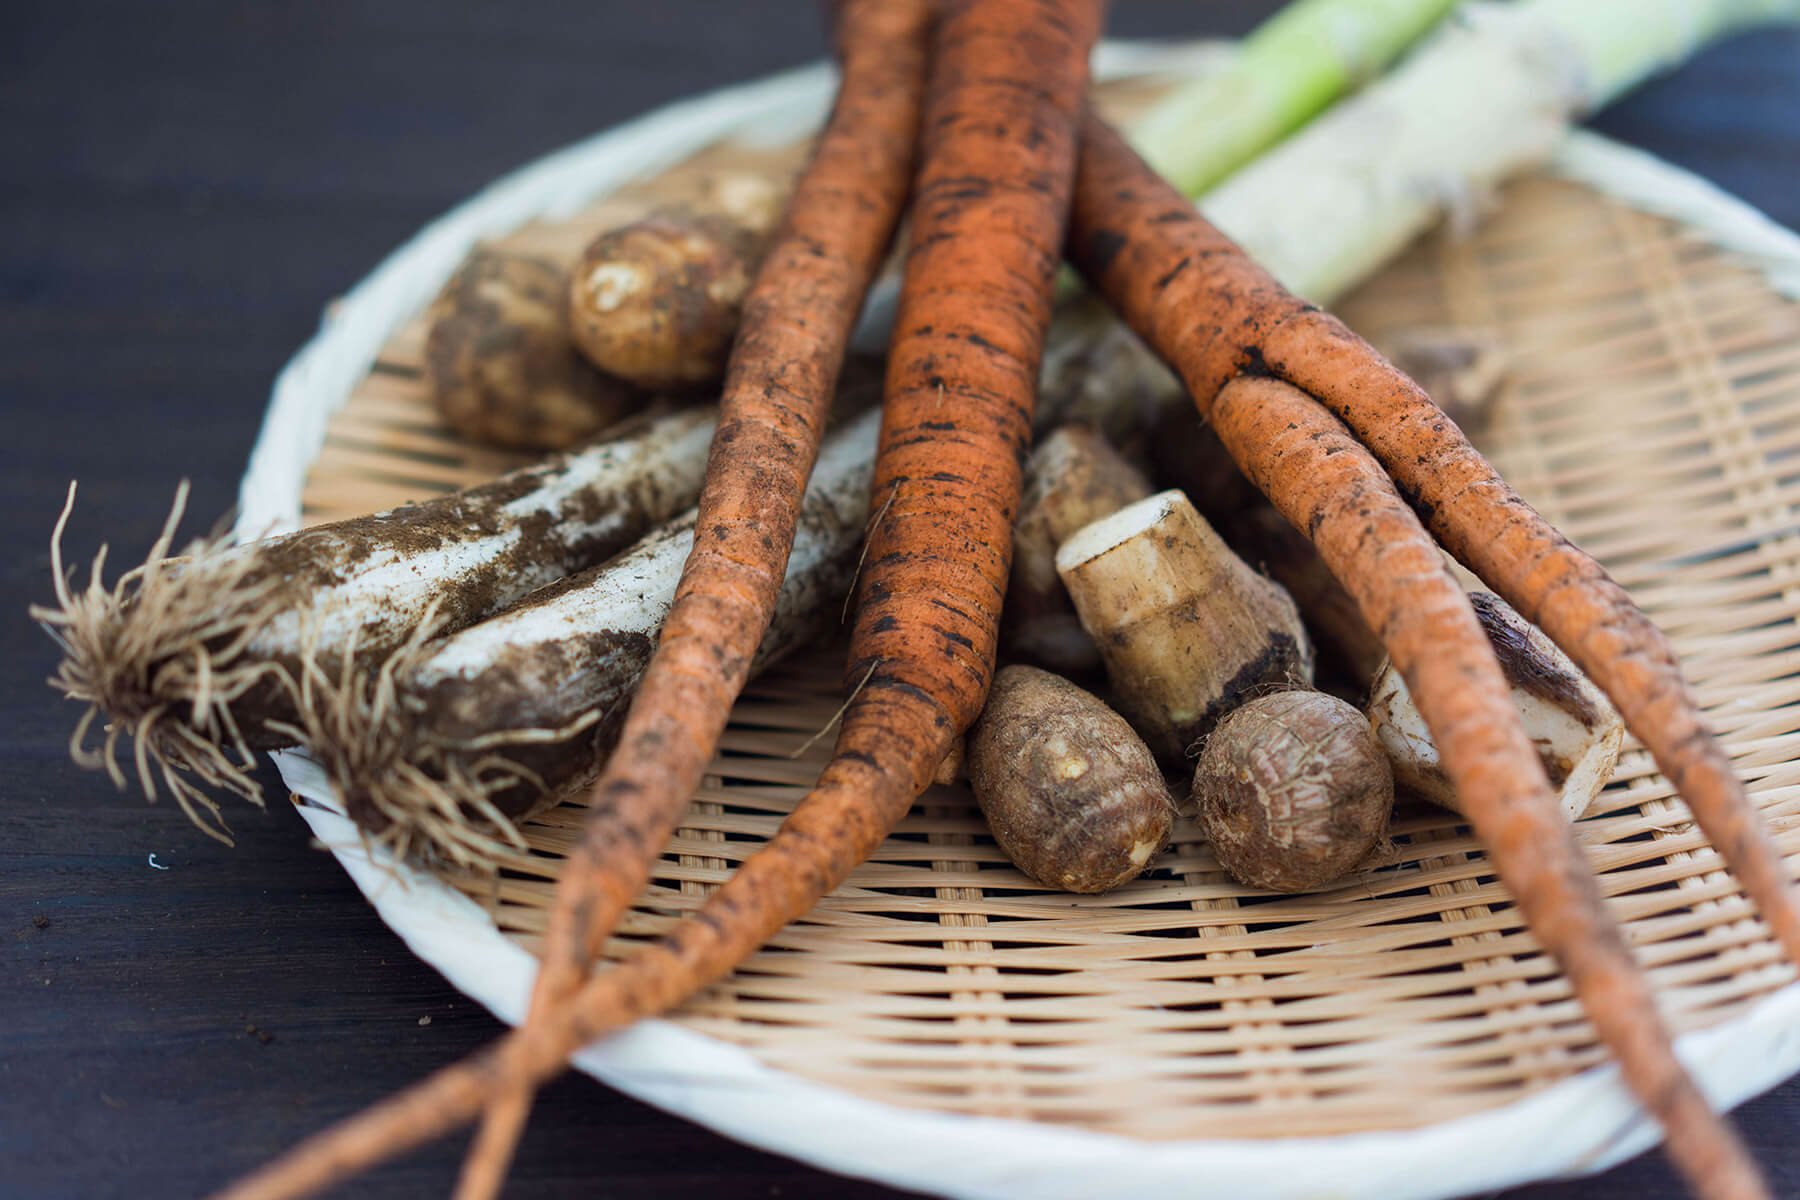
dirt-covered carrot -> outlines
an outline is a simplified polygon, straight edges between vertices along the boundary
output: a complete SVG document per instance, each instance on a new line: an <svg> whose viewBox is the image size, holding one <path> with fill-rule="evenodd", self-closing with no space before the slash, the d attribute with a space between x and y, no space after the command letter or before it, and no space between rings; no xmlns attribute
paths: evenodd
<svg viewBox="0 0 1800 1200"><path fill-rule="evenodd" d="M1090 48L1099 33L1103 6L1096 0L964 0L942 6L904 278L892 337L882 436L871 501L873 516L845 680L854 688L832 759L803 808L841 811L844 833L814 849L810 896L859 862L930 781L944 754L977 717L992 680L1015 518L1074 166L1077 122Z"/></svg>
<svg viewBox="0 0 1800 1200"><path fill-rule="evenodd" d="M505 860L507 843L522 848L512 823L581 784L611 745L625 702L647 662L694 538L695 512L688 510L605 563L540 588L502 613L446 637L411 645L371 676L326 663L303 682L305 719L294 735L320 762L357 826L400 857L484 868ZM857 562L879 421L872 410L826 439L801 509L789 567L753 666L765 667L836 621Z"/></svg>
<svg viewBox="0 0 1800 1200"><path fill-rule="evenodd" d="M723 729L774 607L837 375L867 290L893 238L915 163L932 7L926 0L848 0L836 8L836 43L843 76L837 100L747 297L727 370L720 420L701 493L696 538L656 650L626 716L615 751L596 786L584 833L561 876L527 1024L575 992L618 917L647 881L655 857L684 810ZM529 1093L515 1092L497 1106L476 1144L461 1193L479 1196L497 1189L528 1107Z"/></svg>
<svg viewBox="0 0 1800 1200"><path fill-rule="evenodd" d="M1259 370L1290 381L1328 405L1367 444L1443 546L1556 643L1603 690L1673 784L1792 960L1800 964L1800 906L1775 847L1685 683L1671 644L1599 565L1554 529L1513 490L1420 389L1335 318L1286 292L1155 175L1104 123L1090 116L1086 126L1069 250L1150 343L1191 347L1183 378L1202 405L1228 379L1243 370Z"/></svg>
<svg viewBox="0 0 1800 1200"><path fill-rule="evenodd" d="M1272 371L1322 395L1372 447L1381 441L1362 427L1368 398L1399 389L1394 369L1316 308L1291 298L1214 231L1097 118L1087 120L1069 244L1073 258L1153 347L1175 366L1235 460L1295 526L1308 532L1404 673L1472 820L1530 928L1555 957L1628 1082L1666 1131L1670 1153L1699 1195L1751 1197L1767 1194L1743 1148L1709 1108L1674 1056L1649 987L1624 946L1506 694L1505 681L1465 596L1446 574L1429 539L1409 536L1418 523L1359 442L1303 394L1265 375ZM1463 479L1480 474L1491 510L1472 514L1507 551L1484 559L1490 584L1518 583L1529 526L1571 557L1579 555L1506 488L1465 443L1456 460ZM1432 440L1417 429L1460 437L1440 413L1389 434L1382 462L1436 527L1449 496L1423 502L1417 474L1395 468L1396 452L1426 463ZM1626 622L1651 628L1619 594L1611 597L1609 631ZM1754 822L1740 792L1738 808Z"/></svg>
<svg viewBox="0 0 1800 1200"><path fill-rule="evenodd" d="M409 1146L471 1116L474 1103L554 1070L578 1038L669 1007L740 960L835 885L879 843L928 783L952 741L975 720L991 681L1010 542L1075 154L1075 122L1101 14L1096 0L947 5L938 26L907 267L890 355L887 395L848 675L853 687L834 754L816 786L778 833L676 934L587 986L605 1001L570 1014L571 989L511 1039L506 1052L448 1072L303 1147L231 1193L238 1198L296 1195ZM499 1177L483 1140L464 1182L470 1190L493 1187ZM547 940L551 958L576 950L566 929ZM504 1116L488 1128L511 1135Z"/></svg>
<svg viewBox="0 0 1800 1200"><path fill-rule="evenodd" d="M359 667L373 672L429 619L444 631L479 621L547 582L603 560L694 501L715 412L697 408L637 417L606 440L450 496L239 546L197 543L180 557L168 558L180 504L142 565L104 586L98 559L85 589L71 586L60 561L61 520L52 544L57 604L30 610L65 652L51 686L88 707L70 740L77 763L107 770L122 788L127 778L115 760L120 740L131 740L141 788L154 799L158 777L202 830L229 842L218 804L205 789L223 789L260 803L252 751L293 744L291 733L270 726L296 723L302 659L339 662L349 650ZM85 736L98 718L108 729L100 748L87 749Z"/></svg>
<svg viewBox="0 0 1800 1200"><path fill-rule="evenodd" d="M1674 1054L1671 1037L1659 1017L1653 990L1620 935L1533 744L1513 709L1510 686L1466 595L1444 566L1436 546L1364 447L1311 397L1277 380L1245 376L1228 384L1211 404L1211 420L1234 458L1295 526L1307 530L1328 565L1356 598L1371 627L1377 629L1431 727L1447 772L1457 782L1463 806L1528 927L1557 961L1602 1042L1611 1050L1627 1083L1664 1130L1670 1157L1699 1197L1750 1198L1768 1194L1753 1161L1729 1127L1713 1112ZM1446 740L1461 743L1453 756Z"/></svg>

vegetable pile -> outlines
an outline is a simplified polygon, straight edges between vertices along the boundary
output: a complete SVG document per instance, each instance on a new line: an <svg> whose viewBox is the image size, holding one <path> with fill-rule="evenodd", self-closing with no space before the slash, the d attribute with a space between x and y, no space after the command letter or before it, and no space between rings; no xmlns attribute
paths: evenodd
<svg viewBox="0 0 1800 1200"><path fill-rule="evenodd" d="M1314 691L1313 613L1331 656L1367 686L1383 653L1377 725L1431 751L1424 766L1481 837L1533 933L1554 957L1698 1195L1765 1196L1756 1167L1677 1062L1648 987L1604 905L1563 808L1604 783L1621 738L1606 700L1670 778L1793 959L1800 962L1800 913L1775 850L1680 675L1670 645L1600 568L1530 509L1411 378L1225 238L1088 106L1088 55L1101 30L1099 0L843 0L833 11L842 81L836 104L777 222L766 192L734 213L671 211L599 238L567 280L541 263L478 254L439 299L429 361L446 418L505 445L563 446L647 401L647 389L720 382L720 409L652 410L606 440L461 496L255 544L165 560L170 534L117 586L71 590L56 561L59 607L35 610L69 653L56 685L89 706L73 744L106 712L105 765L129 730L146 792L157 776L217 835L218 808L185 774L247 794L251 750L300 742L323 761L360 827L404 856L471 866L503 860L515 821L598 769L583 833L563 869L527 1023L493 1048L318 1136L228 1193L238 1197L298 1196L486 1113L458 1194L486 1197L500 1188L535 1087L585 1041L680 1003L815 904L878 846L970 732L969 770L998 840L1047 886L1102 892L1145 870L1168 837L1174 802L1161 772L1187 772L1220 861L1253 885L1299 890L1342 877L1382 844L1399 754L1355 708ZM647 882L753 670L824 627L853 588L847 698L832 760L781 829L691 916L617 966L592 974L602 944ZM1180 491L1161 492L1092 429L1067 427L1032 448L1034 430L1075 410L1045 359L1064 256L1177 377L1222 451L1273 508L1245 507L1225 465L1200 482L1228 512L1221 537ZM908 231L881 409L826 435L852 331L904 215ZM1117 716L1090 693L1029 666L998 671L1001 647L1079 675L1104 666ZM1546 755L1520 722L1526 692L1568 729L1568 750ZM1277 512L1271 582L1226 546L1263 535ZM1441 546L1499 594L1472 600L1442 562ZM1243 158L1224 138L1220 166L1184 165L1195 189Z"/></svg>

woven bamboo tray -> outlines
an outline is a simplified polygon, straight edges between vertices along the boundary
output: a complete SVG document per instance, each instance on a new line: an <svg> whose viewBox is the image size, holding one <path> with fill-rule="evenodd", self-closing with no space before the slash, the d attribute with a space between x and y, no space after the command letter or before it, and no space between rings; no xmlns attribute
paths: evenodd
<svg viewBox="0 0 1800 1200"><path fill-rule="evenodd" d="M1440 1196L1607 1164L1654 1137L1621 1092L1560 976L1522 927L1468 830L1442 811L1402 808L1393 860L1324 892L1280 898L1234 885L1185 824L1153 874L1104 898L1044 892L1003 860L964 788L936 788L851 880L740 970L662 1022L649 1022L584 1053L581 1066L619 1086L742 1138L834 1168L955 1195L1084 1195L1207 1179L1218 1194ZM1597 555L1677 643L1693 684L1793 865L1800 857L1800 304L1779 288L1800 266L1798 245L1683 175L1591 138L1577 138L1553 170L1514 182L1471 236L1432 236L1337 308L1367 336L1447 322L1492 330L1513 366L1483 448L1548 518ZM350 516L484 480L519 460L467 447L440 430L420 384L418 308L477 235L571 258L592 231L641 209L648 197L620 179L699 151L656 185L664 196L723 166L792 169L793 137L823 105L825 77L804 72L659 115L527 172L431 228L370 278L284 377L244 490L245 528ZM1604 888L1663 999L1690 1059L1718 1100L1742 1100L1800 1067L1800 988L1665 781L1631 744L1609 788L1578 826ZM607 953L620 957L689 911L770 835L825 761L841 663L825 656L786 665L750 687L690 816ZM583 815L577 800L529 824L530 862L500 879L429 880L366 858L311 763L294 753L277 757L314 827L412 947L507 1020L519 1020L555 879ZM790 122L762 121L763 143L712 143L716 132L758 105Z"/></svg>

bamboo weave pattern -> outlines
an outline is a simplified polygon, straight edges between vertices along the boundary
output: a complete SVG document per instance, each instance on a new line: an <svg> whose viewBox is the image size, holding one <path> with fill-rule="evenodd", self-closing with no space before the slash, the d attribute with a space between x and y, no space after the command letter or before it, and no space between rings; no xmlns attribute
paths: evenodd
<svg viewBox="0 0 1800 1200"><path fill-rule="evenodd" d="M1058 1123L1154 1138L1325 1134L1406 1126L1504 1104L1603 1058L1562 982L1522 928L1468 833L1450 813L1403 804L1390 860L1329 891L1287 898L1256 893L1228 881L1187 823L1152 874L1107 897L1046 893L1011 867L993 844L964 788L936 788L853 879L727 981L696 998L675 1019L784 1070L889 1103ZM1337 308L1365 336L1426 325L1475 325L1497 334L1512 368L1483 448L1544 515L1602 560L1672 638L1713 722L1800 875L1800 309L1699 234L1542 175L1510 186L1498 210L1468 239L1430 238ZM1579 825L1604 887L1680 1030L1718 1023L1793 978L1648 758L1629 742L1611 786ZM768 837L826 760L829 736L790 758L837 710L841 654L789 665L750 687L697 804L609 953L664 930ZM517 464L513 456L471 449L439 429L420 382L421 328L404 329L333 424L305 491L309 523L365 512L476 482ZM581 812L568 803L530 824L531 863L496 883L467 883L504 930L530 943L543 927L561 854L573 844ZM641 210L646 197L625 194L566 226L524 229L509 242L570 259L593 230ZM737 162L722 149L689 164L695 175ZM750 164L791 169L790 154Z"/></svg>

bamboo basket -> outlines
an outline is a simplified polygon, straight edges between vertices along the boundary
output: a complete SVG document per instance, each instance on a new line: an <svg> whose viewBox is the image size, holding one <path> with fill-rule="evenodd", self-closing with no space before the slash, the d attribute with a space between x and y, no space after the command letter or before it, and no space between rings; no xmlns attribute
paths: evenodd
<svg viewBox="0 0 1800 1200"><path fill-rule="evenodd" d="M1468 831L1446 812L1402 809L1393 862L1318 893L1278 898L1231 883L1187 824L1152 874L1104 898L1044 892L1010 866L987 835L966 789L933 788L869 864L739 971L679 1010L583 1051L577 1065L613 1085L738 1138L836 1170L957 1196L1082 1196L1205 1181L1217 1195L1439 1197L1610 1165L1653 1141L1552 965L1527 934ZM1470 237L1431 236L1338 308L1365 335L1453 322L1498 334L1513 367L1483 448L1544 514L1602 560L1675 641L1710 716L1790 859L1800 859L1800 241L1689 176L1589 135L1575 135L1550 169L1513 183ZM439 428L421 384L419 311L475 239L492 237L571 259L590 232L644 207L647 173L666 196L724 165L788 171L830 88L824 69L810 69L670 108L527 168L420 233L351 294L283 375L244 484L240 531L256 533L376 510L489 478L518 460L461 444ZM1578 826L1612 906L1657 985L1687 1060L1718 1104L1740 1101L1800 1069L1800 986L1647 755L1629 743L1611 784ZM505 1020L520 1021L553 886L582 815L575 800L529 824L530 863L497 879L435 880L368 857L312 763L293 752L276 756L306 818L408 945ZM750 687L689 817L607 952L617 958L688 912L771 833L823 764L839 695L839 661L821 656L782 667ZM1108 46L1100 62L1115 110L1155 92L1157 70L1201 62L1210 51Z"/></svg>

